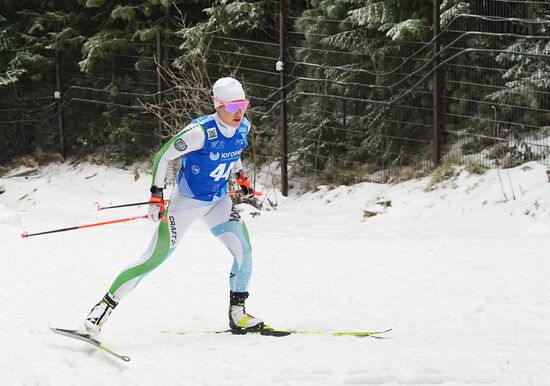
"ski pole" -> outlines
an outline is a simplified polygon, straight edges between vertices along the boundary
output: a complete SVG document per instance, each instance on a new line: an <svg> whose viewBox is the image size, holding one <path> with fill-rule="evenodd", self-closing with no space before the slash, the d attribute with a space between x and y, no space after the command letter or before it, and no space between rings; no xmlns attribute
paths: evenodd
<svg viewBox="0 0 550 386"><path fill-rule="evenodd" d="M233 194L243 194L242 190L238 190L236 191L228 191L228 194L232 195ZM262 196L263 194L262 192L256 191L254 189L253 194L256 196Z"/></svg>
<svg viewBox="0 0 550 386"><path fill-rule="evenodd" d="M29 233L25 231L21 234L21 238L27 238L31 236L41 235L46 234L74 230L86 228L99 226L111 224L131 221L144 218L147 218L147 215L143 215L141 216L137 216L120 219L105 221L101 222L75 226L71 227L58 229L47 231L35 233Z"/></svg>
<svg viewBox="0 0 550 386"><path fill-rule="evenodd" d="M98 211L106 209L121 208L123 207L136 206L148 204L148 202L139 202L137 203L124 204L118 205L106 206L102 206L99 204L97 205L97 209Z"/></svg>
<svg viewBox="0 0 550 386"><path fill-rule="evenodd" d="M149 204L148 200L147 202L141 202L125 204L116 205L108 206L103 206L100 204L97 205L97 210L99 211L107 209L111 209L118 208L134 206L145 205ZM240 194L244 193L240 190L236 191L228 191L228 194L232 195L235 194ZM259 191L255 191L252 193L256 196L260 196L264 195ZM169 202L169 200L165 200L165 204Z"/></svg>
<svg viewBox="0 0 550 386"><path fill-rule="evenodd" d="M99 204L97 205L97 209L98 211L106 209L120 208L125 207L133 206L146 205L150 203L147 201L145 202L140 202L134 203L124 204L109 206L103 206ZM166 203L167 204L170 200L168 199L163 201Z"/></svg>

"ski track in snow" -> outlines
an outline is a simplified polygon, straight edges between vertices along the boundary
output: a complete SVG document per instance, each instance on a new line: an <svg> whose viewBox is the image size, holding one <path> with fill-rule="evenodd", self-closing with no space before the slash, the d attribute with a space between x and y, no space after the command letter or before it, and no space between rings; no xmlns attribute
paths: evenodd
<svg viewBox="0 0 550 386"><path fill-rule="evenodd" d="M95 202L114 204L147 200L149 175L134 182L130 171L92 165L49 165L33 176L0 178L0 185L5 191L0 197L1 288L0 341L0 385L445 385L546 386L550 384L550 334L548 330L550 287L550 187L542 165L531 163L510 170L501 187L496 170L479 177L463 173L454 181L426 193L427 178L394 185L362 184L330 190L325 187L299 197L284 198L265 188L266 195L278 203L277 210L262 210L259 216L251 217L252 206L240 205L251 236L254 254L254 270L247 310L277 328L333 331L394 329L383 339L294 334L283 338L203 334L165 335L160 330L181 329L196 331L226 329L230 256L221 244L217 244L201 222L192 227L177 251L120 303L105 326L100 338L117 352L132 357L128 364L81 342L51 334L49 326L75 328L106 291L118 272L140 255L147 245L156 225L145 220L21 239L21 229L34 232L142 214L146 207L96 211ZM392 205L377 216L364 220L362 212L383 198L392 200Z"/></svg>

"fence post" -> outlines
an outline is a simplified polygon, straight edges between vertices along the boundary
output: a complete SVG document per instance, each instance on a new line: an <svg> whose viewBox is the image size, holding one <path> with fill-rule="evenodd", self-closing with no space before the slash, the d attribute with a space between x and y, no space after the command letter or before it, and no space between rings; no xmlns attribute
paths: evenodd
<svg viewBox="0 0 550 386"><path fill-rule="evenodd" d="M441 69L434 70L433 79L433 159L434 167L438 166L441 160L442 145L441 142L442 120L442 84ZM440 64L441 60L440 55L440 40L438 36L440 32L440 12L441 0L433 0L433 34L435 38L433 45L433 52L434 62L433 66L436 67Z"/></svg>
<svg viewBox="0 0 550 386"><path fill-rule="evenodd" d="M285 28L284 24L285 18L285 0L279 0L279 60L277 63L277 69L280 73L280 97L282 101L281 106L281 176L281 191L283 196L288 196L288 139L287 114L286 95L286 79L284 67L286 59L285 44Z"/></svg>
<svg viewBox="0 0 550 386"><path fill-rule="evenodd" d="M58 126L59 145L59 149L61 156L65 159L64 128L63 110L61 105L62 99L62 94L61 63L60 53L59 49L56 49L55 54L56 80L56 89L54 93L54 98L58 100L57 106ZM54 26L55 32L59 32L59 22L56 15L54 15ZM55 0L53 2L53 10L55 14L57 11L57 1Z"/></svg>

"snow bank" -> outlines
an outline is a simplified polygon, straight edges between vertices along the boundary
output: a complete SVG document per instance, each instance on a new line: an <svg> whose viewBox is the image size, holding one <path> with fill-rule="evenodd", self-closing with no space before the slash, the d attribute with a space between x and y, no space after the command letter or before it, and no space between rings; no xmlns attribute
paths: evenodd
<svg viewBox="0 0 550 386"><path fill-rule="evenodd" d="M5 312L0 313L0 385L127 385L334 385L343 384L544 386L550 384L549 276L550 188L543 165L529 163L510 170L491 170L481 176L465 173L427 193L429 178L392 185L362 184L331 189L324 187L299 197L284 198L275 190L267 190L265 198L278 203L276 210L258 210L250 206L241 205L254 248L254 270L247 310L275 327L331 331L394 328L385 340L298 334L283 338L199 334L177 336L160 334L165 329L208 330L226 328L228 297L227 277L232 261L226 250L216 243L203 224L197 223L189 231L179 249L120 303L103 329L102 339L133 360L126 364L84 344L51 334L47 327L78 327L91 307L101 298L119 271L136 259L147 246L156 224L141 221L21 239L22 229L33 232L145 213L145 206L98 212L95 206L147 200L150 175L136 180L130 171L92 165L50 165L33 175L1 178L0 235L0 299ZM378 212L375 216L365 218L365 211Z"/></svg>

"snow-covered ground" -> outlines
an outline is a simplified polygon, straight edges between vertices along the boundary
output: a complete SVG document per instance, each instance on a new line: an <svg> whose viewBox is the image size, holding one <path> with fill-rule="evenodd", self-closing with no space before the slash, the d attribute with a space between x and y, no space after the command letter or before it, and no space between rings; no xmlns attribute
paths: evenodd
<svg viewBox="0 0 550 386"><path fill-rule="evenodd" d="M294 334L283 338L202 334L168 335L159 332L166 329L207 330L226 328L230 256L199 222L191 229L179 249L116 308L101 334L104 342L132 359L128 364L80 342L52 334L47 327L78 327L91 307L101 298L119 271L143 252L156 225L145 220L21 239L22 229L30 233L145 213L146 207L96 211L96 201L104 205L147 200L149 181L147 174L134 182L133 172L91 165L53 164L30 176L0 178L0 243L0 343L0 385L380 385L550 385L550 185L542 165L532 162L514 169L488 172L482 176L461 174L456 180L427 193L428 178L394 185L362 184L330 190L325 188L299 197L286 198L269 193L277 208L253 216L254 208L241 204L254 248L255 270L246 309L275 327L330 331L394 329L383 339ZM365 220L365 210L382 213ZM377 202L392 200L387 209Z"/></svg>

